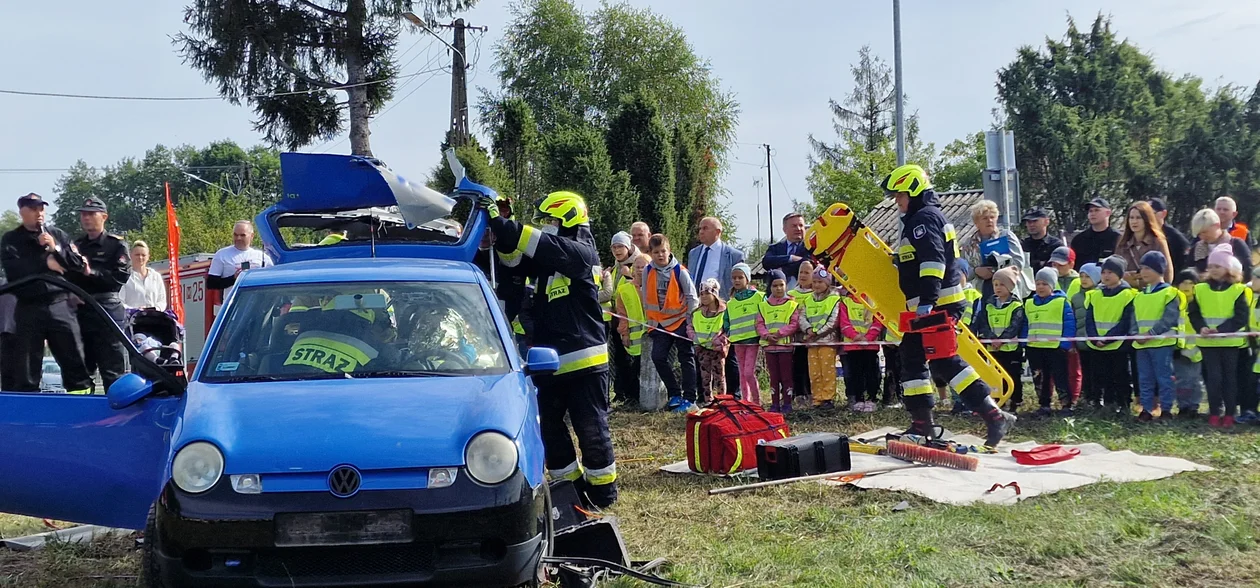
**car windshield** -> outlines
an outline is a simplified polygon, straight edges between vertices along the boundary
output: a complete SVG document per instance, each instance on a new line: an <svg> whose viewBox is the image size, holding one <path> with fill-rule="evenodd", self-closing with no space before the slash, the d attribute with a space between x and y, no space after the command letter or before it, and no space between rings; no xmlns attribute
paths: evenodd
<svg viewBox="0 0 1260 588"><path fill-rule="evenodd" d="M506 374L509 361L485 297L477 284L434 282L358 282L272 286L245 288L238 293L209 352L199 380L207 382L233 382L382 377L421 377Z"/></svg>

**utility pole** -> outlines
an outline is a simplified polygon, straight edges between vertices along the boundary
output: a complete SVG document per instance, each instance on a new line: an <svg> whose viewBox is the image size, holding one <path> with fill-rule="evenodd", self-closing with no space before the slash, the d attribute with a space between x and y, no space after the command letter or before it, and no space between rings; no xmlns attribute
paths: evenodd
<svg viewBox="0 0 1260 588"><path fill-rule="evenodd" d="M756 191L756 204L757 224L758 226L756 234L759 239L762 227L760 212L760 191L761 181L758 177L753 179L753 184Z"/></svg>
<svg viewBox="0 0 1260 588"><path fill-rule="evenodd" d="M900 0L893 0L895 90L896 94L895 107L896 154L898 166L904 165L906 161L905 150L904 95L902 79L901 23L900 14Z"/></svg>
<svg viewBox="0 0 1260 588"><path fill-rule="evenodd" d="M774 242L773 220L774 216L773 209L772 182L771 173L771 146L768 144L764 144L766 155L767 184L768 196L769 231L770 239L770 243Z"/></svg>
<svg viewBox="0 0 1260 588"><path fill-rule="evenodd" d="M463 19L457 19L449 25L438 25L444 28L450 28L454 30L454 39L451 48L453 52L450 122L451 147L458 147L467 143L470 137L470 133L468 121L468 106L466 76L467 64L465 48L465 31L470 29L484 32L488 28L468 26Z"/></svg>

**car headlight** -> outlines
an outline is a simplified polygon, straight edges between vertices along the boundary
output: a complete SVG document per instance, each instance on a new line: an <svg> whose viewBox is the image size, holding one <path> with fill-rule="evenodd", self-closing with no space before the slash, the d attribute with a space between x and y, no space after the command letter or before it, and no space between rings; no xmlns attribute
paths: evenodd
<svg viewBox="0 0 1260 588"><path fill-rule="evenodd" d="M515 443L505 435L495 432L483 432L474 437L466 448L465 461L469 475L477 481L486 484L497 484L506 480L514 473L517 467L518 452Z"/></svg>
<svg viewBox="0 0 1260 588"><path fill-rule="evenodd" d="M224 467L224 460L222 454L215 445L207 442L194 442L184 447L177 453L172 465L172 478L178 488L186 492L193 493L203 492L214 486L222 475Z"/></svg>

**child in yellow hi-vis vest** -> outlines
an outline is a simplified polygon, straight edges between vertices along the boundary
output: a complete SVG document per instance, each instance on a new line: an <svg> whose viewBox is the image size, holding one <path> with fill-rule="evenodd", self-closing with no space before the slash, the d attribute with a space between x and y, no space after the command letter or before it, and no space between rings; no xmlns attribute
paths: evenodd
<svg viewBox="0 0 1260 588"><path fill-rule="evenodd" d="M812 404L814 408L833 409L836 392L837 373L835 369L837 350L833 345L837 343L839 309L841 298L832 287L831 277L826 268L819 268L812 279L812 296L805 300L804 321L801 322L805 332L804 341L810 345L807 349L808 371L811 382Z"/></svg>
<svg viewBox="0 0 1260 588"><path fill-rule="evenodd" d="M699 401L707 404L712 398L713 394L725 394L726 387L725 368L725 360L728 354L730 326L725 304L718 295L720 285L716 279L710 278L699 284L699 306L692 314L687 326L687 334L695 343L699 377L698 386Z"/></svg>
<svg viewBox="0 0 1260 588"><path fill-rule="evenodd" d="M808 365L808 356L807 349L803 346L796 346L793 352L792 369L794 388L793 400L797 408L806 408L811 405L812 393ZM803 314L805 302L812 296L812 282L816 267L807 259L800 264L795 288L790 288L788 294L799 306ZM798 332L796 342L802 341L803 333Z"/></svg>
<svg viewBox="0 0 1260 588"><path fill-rule="evenodd" d="M1196 419L1204 395L1202 369L1201 365L1202 355L1194 339L1186 337L1178 340L1178 352L1173 358L1174 378L1178 410L1177 417L1183 419ZM1184 336L1192 333L1187 313L1189 302L1194 299L1194 288L1199 280L1198 272L1193 268L1187 268L1180 271L1176 277L1180 298L1181 323L1180 330Z"/></svg>
<svg viewBox="0 0 1260 588"><path fill-rule="evenodd" d="M791 413L794 378L792 366L793 351L792 336L798 331L800 316L799 304L787 294L787 281L782 271L777 269L766 272L770 295L760 304L755 326L765 355L765 362L769 376L771 390L772 412Z"/></svg>
<svg viewBox="0 0 1260 588"><path fill-rule="evenodd" d="M731 276L732 289L727 307L727 313L730 323L731 352L736 354L740 374L740 387L743 399L761 405L759 382L756 377L757 361L760 348L756 327L756 318L760 304L766 297L751 284L751 268L745 263L740 263L733 266Z"/></svg>
<svg viewBox="0 0 1260 588"><path fill-rule="evenodd" d="M1195 299L1188 305L1188 316L1195 331L1200 335L1237 334L1237 336L1201 337L1196 341L1202 351L1209 407L1209 426L1229 429L1233 428L1241 384L1238 377L1239 360L1248 343L1245 334L1251 318L1251 291L1242 281L1242 267L1229 245L1220 245L1209 254L1207 281L1195 286Z"/></svg>
<svg viewBox="0 0 1260 588"><path fill-rule="evenodd" d="M1145 287L1134 299L1135 324L1131 334L1149 337L1164 336L1159 338L1136 340L1134 344L1138 363L1139 397L1142 410L1138 417L1139 422L1151 422L1157 399L1161 410L1160 421L1171 421L1175 395L1174 378L1174 359L1177 349L1177 339L1170 336L1177 334L1181 316L1180 297L1177 290L1164 281L1168 261L1161 251L1148 251L1140 259L1139 274Z"/></svg>

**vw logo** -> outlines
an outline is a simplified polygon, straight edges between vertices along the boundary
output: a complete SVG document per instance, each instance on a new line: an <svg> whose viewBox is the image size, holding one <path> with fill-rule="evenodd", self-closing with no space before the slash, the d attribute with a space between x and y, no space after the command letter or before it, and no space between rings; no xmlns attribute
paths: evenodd
<svg viewBox="0 0 1260 588"><path fill-rule="evenodd" d="M339 498L347 498L356 494L359 490L361 486L361 475L359 471L353 467L348 465L344 465L334 468L330 473L328 479L330 491L333 495Z"/></svg>

